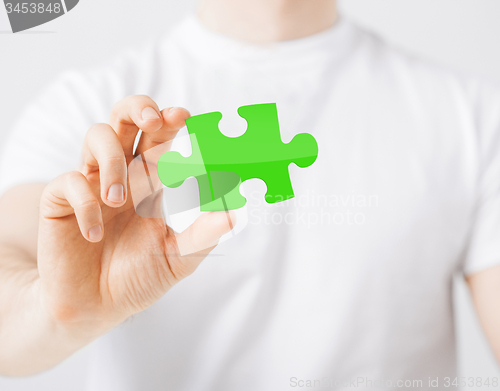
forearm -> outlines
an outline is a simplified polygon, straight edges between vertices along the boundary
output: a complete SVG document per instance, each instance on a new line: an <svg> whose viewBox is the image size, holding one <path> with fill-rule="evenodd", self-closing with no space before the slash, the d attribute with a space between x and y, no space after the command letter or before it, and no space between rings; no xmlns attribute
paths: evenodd
<svg viewBox="0 0 500 391"><path fill-rule="evenodd" d="M475 307L484 331L489 341L493 351L500 364L500 266L496 266L467 277L467 281L470 287Z"/></svg>
<svg viewBox="0 0 500 391"><path fill-rule="evenodd" d="M9 376L23 376L33 374L53 367L98 336L97 332L92 332L90 328L86 329L80 325L66 325L59 323L51 317L44 307L40 290L41 286L35 261L18 249L4 244L0 244L0 373Z"/></svg>

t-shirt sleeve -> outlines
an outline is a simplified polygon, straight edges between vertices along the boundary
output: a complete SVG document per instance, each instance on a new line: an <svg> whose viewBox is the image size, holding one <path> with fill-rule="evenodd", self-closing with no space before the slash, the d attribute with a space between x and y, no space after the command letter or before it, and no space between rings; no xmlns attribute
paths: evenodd
<svg viewBox="0 0 500 391"><path fill-rule="evenodd" d="M465 257L464 274L471 274L500 264L500 89L488 88L482 90L477 96L477 129L478 164L479 170L477 180L477 194L475 211L468 250Z"/></svg>
<svg viewBox="0 0 500 391"><path fill-rule="evenodd" d="M40 97L27 107L21 117L14 126L2 148L0 159L0 193L4 192L10 188L23 183L42 183L49 182L62 173L76 169L79 161L82 142L89 127L96 122L107 122L109 113L109 103L96 86L104 75L96 76L75 73L66 73L42 93Z"/></svg>

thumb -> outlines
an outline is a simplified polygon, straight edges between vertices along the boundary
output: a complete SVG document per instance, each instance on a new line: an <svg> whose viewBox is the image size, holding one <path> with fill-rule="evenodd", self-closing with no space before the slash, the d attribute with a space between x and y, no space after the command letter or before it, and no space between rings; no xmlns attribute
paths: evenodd
<svg viewBox="0 0 500 391"><path fill-rule="evenodd" d="M212 212L204 213L189 227L181 233L175 234L179 255L185 259L183 262L193 263L195 269L201 261L213 250L218 243L221 237L232 230L236 223L236 216L234 212L230 211L228 212Z"/></svg>

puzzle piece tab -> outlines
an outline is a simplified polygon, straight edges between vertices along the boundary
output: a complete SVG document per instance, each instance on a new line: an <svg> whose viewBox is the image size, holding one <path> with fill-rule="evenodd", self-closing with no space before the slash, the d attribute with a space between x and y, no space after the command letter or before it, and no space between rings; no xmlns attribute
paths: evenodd
<svg viewBox="0 0 500 391"><path fill-rule="evenodd" d="M194 116L186 120L192 146L192 155L185 158L177 152L168 152L162 155L158 162L158 176L167 187L178 187L188 178L193 176L197 178L199 187L201 211L218 211L238 209L245 205L246 200L239 192L239 185L248 179L259 178L267 184L266 202L274 203L286 200L294 197L288 166L293 163L300 167L308 167L314 163L318 154L318 147L313 135L302 133L297 135L286 145L281 139L276 104L272 103L243 106L238 109L238 114L248 122L247 132L238 137L227 137L220 132L218 126L223 114L215 112Z"/></svg>

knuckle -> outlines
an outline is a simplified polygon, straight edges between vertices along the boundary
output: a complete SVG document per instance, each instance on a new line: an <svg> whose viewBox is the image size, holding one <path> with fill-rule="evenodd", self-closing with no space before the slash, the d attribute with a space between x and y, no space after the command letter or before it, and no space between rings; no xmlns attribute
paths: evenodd
<svg viewBox="0 0 500 391"><path fill-rule="evenodd" d="M148 95L142 94L143 95L140 94L136 95L131 95L127 97L118 104L115 106L119 109L123 106L127 107L132 106L136 104L139 104L145 101L152 101L152 100Z"/></svg>
<svg viewBox="0 0 500 391"><path fill-rule="evenodd" d="M97 132L101 129L99 128L103 125L100 123L95 123L97 124L93 124L89 129L87 133L87 134L91 134L95 132Z"/></svg>
<svg viewBox="0 0 500 391"><path fill-rule="evenodd" d="M125 167L126 165L126 160L124 154L115 154L117 155L108 156L106 159L106 163L107 161L108 165L113 166Z"/></svg>
<svg viewBox="0 0 500 391"><path fill-rule="evenodd" d="M165 261L166 268L167 268L171 277L175 283L179 282L194 273L196 267L191 266L186 263L179 257L168 257Z"/></svg>
<svg viewBox="0 0 500 391"><path fill-rule="evenodd" d="M111 123L114 123L119 121L123 114L123 109L127 107L129 103L133 96L129 96L121 100L114 105L111 110L110 117Z"/></svg>
<svg viewBox="0 0 500 391"><path fill-rule="evenodd" d="M139 94L139 95L132 96L135 100L140 101L146 100L151 101L152 101L151 97L150 97L147 95L143 94Z"/></svg>
<svg viewBox="0 0 500 391"><path fill-rule="evenodd" d="M72 183L78 181L80 181L83 177L84 179L83 174L82 174L78 171L71 171L62 175L61 178L64 181Z"/></svg>
<svg viewBox="0 0 500 391"><path fill-rule="evenodd" d="M75 187L85 179L84 175L81 172L77 171L71 171L62 175L59 179L59 181L61 181L64 187L66 185L71 187Z"/></svg>
<svg viewBox="0 0 500 391"><path fill-rule="evenodd" d="M86 137L87 141L91 140L90 141L96 136L103 133L105 131L109 129L111 127L107 124L103 123L96 123L91 126L87 132Z"/></svg>
<svg viewBox="0 0 500 391"><path fill-rule="evenodd" d="M55 216L54 210L57 205L58 201L50 192L50 191L46 189L42 194L39 207L40 209L40 217L47 219L51 218Z"/></svg>
<svg viewBox="0 0 500 391"><path fill-rule="evenodd" d="M137 110L138 107L145 106L156 106L156 104L152 98L147 95L130 95L125 98L114 105L111 111L110 120L112 124L120 124L127 123L128 120L127 117Z"/></svg>
<svg viewBox="0 0 500 391"><path fill-rule="evenodd" d="M180 263L171 268L174 279L178 282L188 277L193 274L195 270L191 267L189 267L182 263Z"/></svg>
<svg viewBox="0 0 500 391"><path fill-rule="evenodd" d="M47 219L53 218L58 216L58 209L62 207L68 207L68 202L64 199L56 195L59 193L58 188L62 187L61 183L65 181L69 173L66 173L53 180L49 185L45 187L41 195L39 206L40 217Z"/></svg>
<svg viewBox="0 0 500 391"><path fill-rule="evenodd" d="M74 209L79 211L82 212L89 212L94 211L100 208L100 206L99 202L95 199L88 199L80 201L76 206L75 204Z"/></svg>
<svg viewBox="0 0 500 391"><path fill-rule="evenodd" d="M130 97L130 99L128 107L131 108L137 108L143 106L152 106L156 105L152 98L146 95L135 95Z"/></svg>

